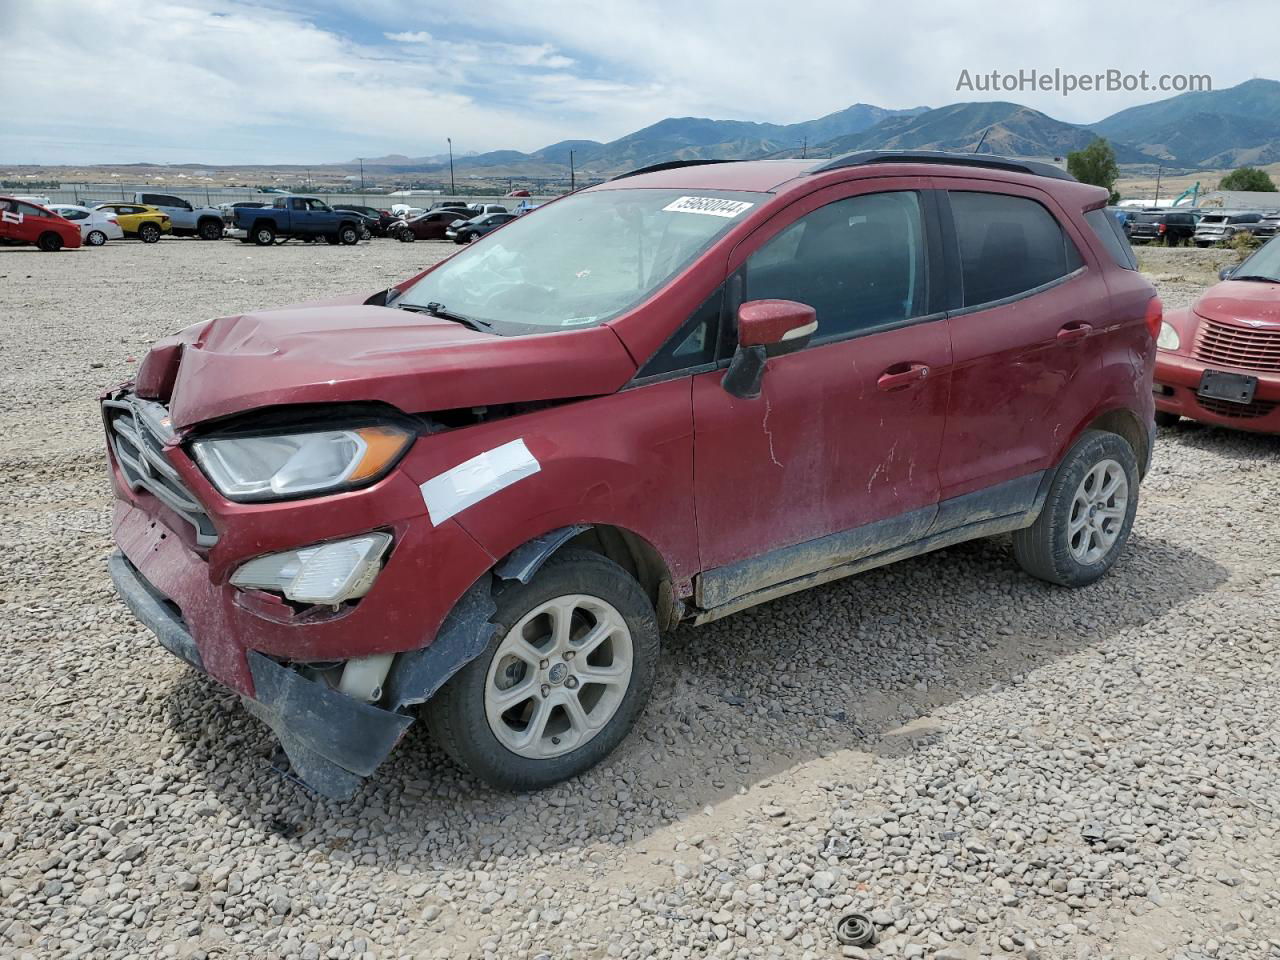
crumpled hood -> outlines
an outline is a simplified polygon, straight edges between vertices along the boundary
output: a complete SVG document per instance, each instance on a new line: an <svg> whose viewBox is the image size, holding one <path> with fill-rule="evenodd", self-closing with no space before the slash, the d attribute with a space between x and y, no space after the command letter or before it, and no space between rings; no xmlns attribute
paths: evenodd
<svg viewBox="0 0 1280 960"><path fill-rule="evenodd" d="M1218 283L1205 292L1195 304L1193 310L1201 317L1256 329L1280 330L1280 284L1252 281L1237 281L1229 280Z"/></svg>
<svg viewBox="0 0 1280 960"><path fill-rule="evenodd" d="M617 391L635 374L636 366L617 336L607 327L523 337L503 337L470 329L454 322L404 310L363 305L361 297L218 318L189 328L154 345L139 369L135 387L139 395L168 402L173 426L177 429L248 410L277 405L378 401L412 414L505 403L600 395Z"/></svg>

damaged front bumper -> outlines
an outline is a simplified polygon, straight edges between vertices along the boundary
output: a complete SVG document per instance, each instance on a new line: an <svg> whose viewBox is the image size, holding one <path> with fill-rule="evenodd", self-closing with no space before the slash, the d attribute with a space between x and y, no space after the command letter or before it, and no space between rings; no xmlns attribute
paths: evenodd
<svg viewBox="0 0 1280 960"><path fill-rule="evenodd" d="M318 793L336 799L348 799L392 751L414 719L409 715L362 703L281 664L259 652L251 650L246 653L254 687L253 697L240 693L246 709L273 729L298 777ZM153 587L119 550L109 559L109 570L117 590L135 616L152 631L165 649L202 672L207 672L199 648L174 603Z"/></svg>

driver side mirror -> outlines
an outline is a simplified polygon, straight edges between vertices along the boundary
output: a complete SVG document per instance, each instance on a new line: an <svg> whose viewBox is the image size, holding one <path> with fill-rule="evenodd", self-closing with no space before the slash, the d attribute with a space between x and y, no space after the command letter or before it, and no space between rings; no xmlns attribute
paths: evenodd
<svg viewBox="0 0 1280 960"><path fill-rule="evenodd" d="M808 344L817 329L817 316L814 308L802 303L786 300L770 299L750 301L741 304L738 311L738 345L731 363L722 380L722 387L733 396L740 398L752 398L759 395L767 359L800 350Z"/></svg>
<svg viewBox="0 0 1280 960"><path fill-rule="evenodd" d="M1230 279L1232 275L1236 272L1237 267L1222 267L1218 275L1220 280L1224 281Z"/></svg>

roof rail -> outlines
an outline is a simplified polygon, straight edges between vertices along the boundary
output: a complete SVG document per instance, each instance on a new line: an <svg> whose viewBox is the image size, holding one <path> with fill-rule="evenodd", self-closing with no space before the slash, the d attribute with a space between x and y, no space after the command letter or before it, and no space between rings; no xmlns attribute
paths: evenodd
<svg viewBox="0 0 1280 960"><path fill-rule="evenodd" d="M939 151L909 150L905 151L859 151L833 158L811 169L810 175L848 167L882 163L926 163L981 167L1048 177L1062 180L1075 181L1075 177L1053 164L1031 160L1024 160L994 155L965 154Z"/></svg>
<svg viewBox="0 0 1280 960"><path fill-rule="evenodd" d="M661 162L632 170L610 178L610 182L639 175L692 166L736 162L728 159L694 159L690 160L678 160Z"/></svg>

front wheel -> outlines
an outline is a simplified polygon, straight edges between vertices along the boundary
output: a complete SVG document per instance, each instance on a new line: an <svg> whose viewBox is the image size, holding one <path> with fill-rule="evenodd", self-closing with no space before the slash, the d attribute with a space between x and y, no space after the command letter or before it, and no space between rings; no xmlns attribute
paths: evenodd
<svg viewBox="0 0 1280 960"><path fill-rule="evenodd" d="M1014 557L1021 567L1033 576L1060 585L1074 587L1087 585L1104 575L1116 562L1128 539L1137 509L1139 478L1136 457L1128 442L1118 435L1100 431L1087 431L1074 445L1058 467L1039 517L1031 526L1013 533Z"/></svg>
<svg viewBox="0 0 1280 960"><path fill-rule="evenodd" d="M348 225L341 228L338 235L340 242L344 245L354 245L358 243L360 239L360 232L353 226Z"/></svg>
<svg viewBox="0 0 1280 960"><path fill-rule="evenodd" d="M396 238L401 242L408 243L416 242L416 237L411 228L406 227L399 230L395 233Z"/></svg>
<svg viewBox="0 0 1280 960"><path fill-rule="evenodd" d="M107 240L105 233L100 230L92 230L85 239L86 246L100 246L105 244Z"/></svg>
<svg viewBox="0 0 1280 960"><path fill-rule="evenodd" d="M660 645L653 606L635 579L614 562L590 551L566 548L551 558L528 584L505 580L495 589L497 633L482 654L457 673L426 706L427 723L436 739L455 761L492 786L515 790L540 789L578 775L603 760L627 734L648 698L655 678Z"/></svg>

